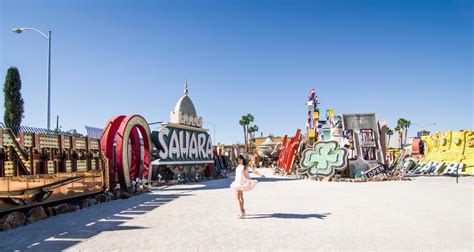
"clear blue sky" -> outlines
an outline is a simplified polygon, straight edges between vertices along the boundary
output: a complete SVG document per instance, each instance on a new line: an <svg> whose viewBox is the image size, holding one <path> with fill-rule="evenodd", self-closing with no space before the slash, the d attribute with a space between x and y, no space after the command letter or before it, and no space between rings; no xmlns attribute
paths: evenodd
<svg viewBox="0 0 474 252"><path fill-rule="evenodd" d="M306 120L306 100L311 87L315 88L323 110L334 108L336 113L375 112L378 118L387 120L393 127L399 117L403 117L417 124L438 123L426 129L439 130L473 128L473 81L472 1L203 1L65 1L55 0L21 1L1 0L0 23L1 48L0 77L3 83L8 66L19 67L23 83L22 92L25 103L24 125L46 127L46 94L47 40L34 32L26 32L20 35L10 32L13 27L34 27L43 31L52 30L52 125L57 114L63 129L75 128L84 133L84 125L102 127L111 116L136 113L144 116L149 122L169 120L169 114L182 94L186 74L190 85L189 93L200 116L216 125L217 142L242 142L242 130L238 122L242 114L250 112L255 115L256 123L264 134L293 134L297 127L304 129ZM413 125L410 136L421 128ZM3 116L3 93L1 99Z"/></svg>

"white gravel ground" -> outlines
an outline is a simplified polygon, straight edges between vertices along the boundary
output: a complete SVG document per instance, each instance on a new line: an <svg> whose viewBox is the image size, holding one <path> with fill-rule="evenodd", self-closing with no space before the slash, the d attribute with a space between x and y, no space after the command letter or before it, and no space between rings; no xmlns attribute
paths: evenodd
<svg viewBox="0 0 474 252"><path fill-rule="evenodd" d="M462 177L457 185L453 177L418 177L411 181L375 182L366 183L320 182L272 177L269 169L262 169L268 178L260 179L256 189L244 194L248 218L242 220L237 218L238 208L233 191L228 188L233 175L226 179L168 187L126 200L119 200L42 221L14 230L0 233L0 251L16 249L90 251L103 250L144 251L165 251L172 250L197 251L216 250L220 251L237 250L269 251L318 250L458 250L473 251L473 177Z"/></svg>

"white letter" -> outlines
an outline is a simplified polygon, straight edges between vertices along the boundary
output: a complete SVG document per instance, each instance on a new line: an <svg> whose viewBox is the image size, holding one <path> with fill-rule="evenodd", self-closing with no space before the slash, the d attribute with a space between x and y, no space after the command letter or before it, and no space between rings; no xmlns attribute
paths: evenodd
<svg viewBox="0 0 474 252"><path fill-rule="evenodd" d="M181 152L181 156L183 159L183 160L188 158L189 154L189 145L190 139L189 132L186 130L181 130L179 133L179 139ZM184 136L185 134L185 138L184 140Z"/></svg>
<svg viewBox="0 0 474 252"><path fill-rule="evenodd" d="M167 128L163 128L159 131L158 136L159 140L159 144L158 148L161 149L159 153L159 157L164 160L168 158L168 147L166 142L165 141L164 136L168 136L169 132L169 129Z"/></svg>
<svg viewBox="0 0 474 252"><path fill-rule="evenodd" d="M169 156L172 160L174 158L173 155L174 154L176 154L176 158L179 159L180 159L181 155L180 156L179 142L178 137L176 131L177 130L173 130L173 133L172 131L169 147Z"/></svg>
<svg viewBox="0 0 474 252"><path fill-rule="evenodd" d="M205 159L206 152L205 149L206 141L206 137L204 133L200 133L198 136L199 154L199 156L201 159Z"/></svg>
<svg viewBox="0 0 474 252"><path fill-rule="evenodd" d="M208 159L212 160L213 158L212 141L210 136L208 133L208 138L206 152L207 159Z"/></svg>
<svg viewBox="0 0 474 252"><path fill-rule="evenodd" d="M198 157L197 142L196 138L196 134L192 133L191 132L191 137L189 149L189 157L193 159L197 159Z"/></svg>

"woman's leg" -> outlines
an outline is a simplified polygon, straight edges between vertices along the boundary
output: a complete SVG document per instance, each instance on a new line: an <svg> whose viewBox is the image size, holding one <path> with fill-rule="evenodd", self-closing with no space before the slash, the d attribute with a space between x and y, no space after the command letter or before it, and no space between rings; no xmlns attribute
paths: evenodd
<svg viewBox="0 0 474 252"><path fill-rule="evenodd" d="M243 206L243 195L242 191L239 191L239 205L240 211L242 214L244 210L242 209L244 209Z"/></svg>
<svg viewBox="0 0 474 252"><path fill-rule="evenodd" d="M241 191L236 190L236 197L240 211L242 212L242 206L240 196Z"/></svg>
<svg viewBox="0 0 474 252"><path fill-rule="evenodd" d="M243 195L243 191L240 192L241 194L240 198L241 196L241 212L245 214L244 199Z"/></svg>

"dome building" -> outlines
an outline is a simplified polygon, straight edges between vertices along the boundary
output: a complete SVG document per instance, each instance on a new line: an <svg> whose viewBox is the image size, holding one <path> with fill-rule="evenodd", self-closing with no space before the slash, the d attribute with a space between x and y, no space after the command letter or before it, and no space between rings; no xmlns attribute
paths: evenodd
<svg viewBox="0 0 474 252"><path fill-rule="evenodd" d="M195 107L192 101L188 95L188 84L186 79L184 94L178 101L176 105L174 110L170 114L170 123L182 124L195 127L201 128L203 123L203 119L197 115Z"/></svg>
<svg viewBox="0 0 474 252"><path fill-rule="evenodd" d="M213 176L214 155L212 149L212 139L208 133L208 129L202 128L203 122L203 118L198 116L194 104L188 94L188 84L186 79L185 85L184 94L178 101L175 106L174 111L170 112L170 121L166 123L162 123L160 128L152 133L152 142L154 143L156 150L154 154L156 158L152 163L154 170L161 174L164 179L169 180L175 179L182 181L197 179L206 176ZM172 176L168 177L169 171L171 172Z"/></svg>

